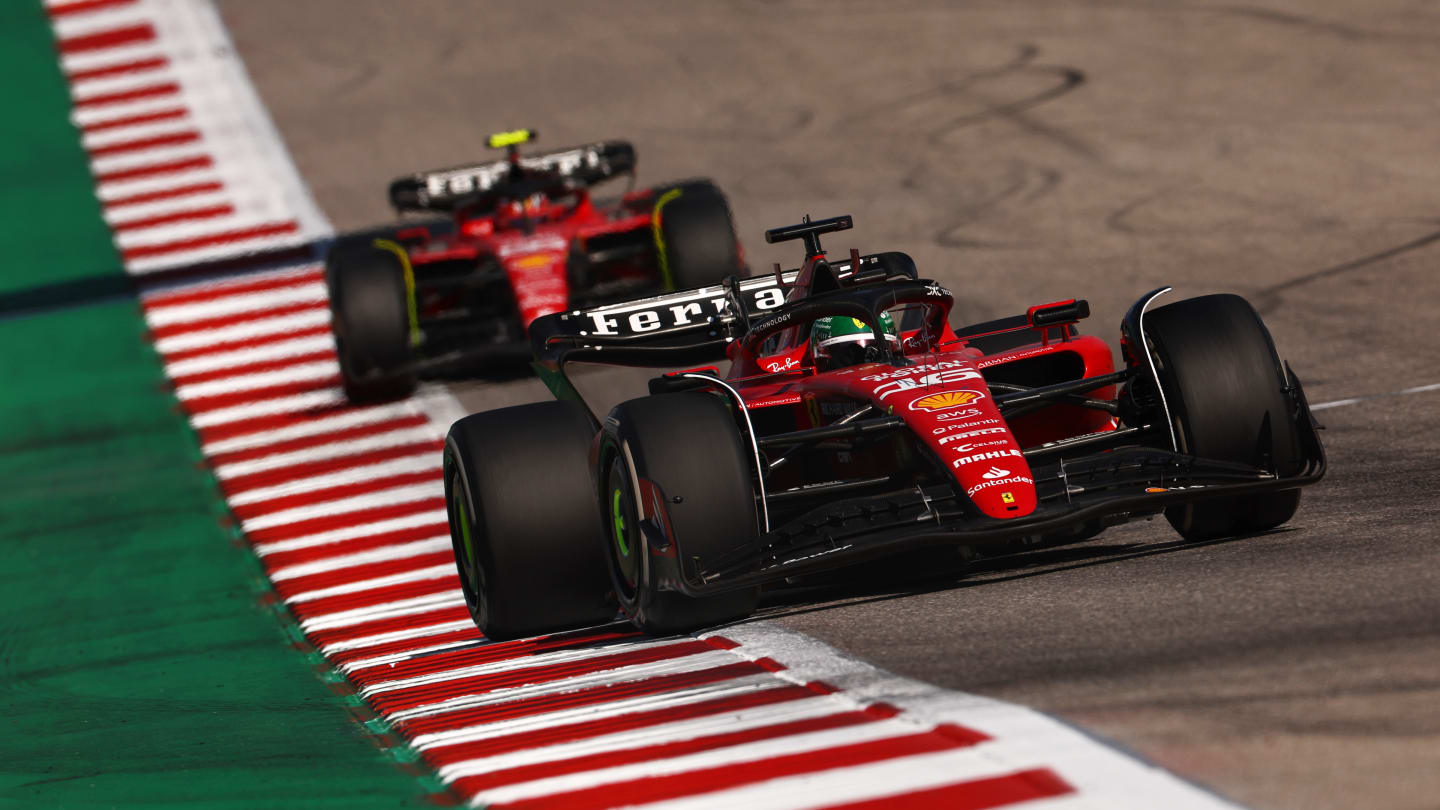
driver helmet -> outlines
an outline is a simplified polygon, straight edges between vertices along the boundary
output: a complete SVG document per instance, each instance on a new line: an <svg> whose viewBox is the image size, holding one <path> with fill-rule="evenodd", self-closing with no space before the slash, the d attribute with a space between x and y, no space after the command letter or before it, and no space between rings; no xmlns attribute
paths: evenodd
<svg viewBox="0 0 1440 810"><path fill-rule="evenodd" d="M811 341L817 367L821 371L847 367L867 362L879 361L885 353L876 344L874 332L868 322L847 316L830 316L817 319L812 326ZM880 327L885 337L894 347L899 345L898 333L894 323L888 313L880 313Z"/></svg>

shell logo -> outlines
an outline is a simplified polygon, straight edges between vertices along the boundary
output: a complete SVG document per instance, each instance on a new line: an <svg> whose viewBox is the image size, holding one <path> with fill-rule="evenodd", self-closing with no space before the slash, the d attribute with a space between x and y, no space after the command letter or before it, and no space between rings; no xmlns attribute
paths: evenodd
<svg viewBox="0 0 1440 810"><path fill-rule="evenodd" d="M910 409L932 412L942 411L969 405L985 397L984 393L967 389L963 390L931 394L917 398L910 403Z"/></svg>
<svg viewBox="0 0 1440 810"><path fill-rule="evenodd" d="M519 269L536 269L549 266L558 263L559 258L553 255L541 254L535 254L522 257L513 261L512 264Z"/></svg>

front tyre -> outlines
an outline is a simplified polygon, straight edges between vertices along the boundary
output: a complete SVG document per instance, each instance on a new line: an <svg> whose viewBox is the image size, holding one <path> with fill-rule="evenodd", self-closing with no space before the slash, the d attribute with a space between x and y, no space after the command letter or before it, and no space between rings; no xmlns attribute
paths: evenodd
<svg viewBox="0 0 1440 810"><path fill-rule="evenodd" d="M589 453L595 431L588 413L575 402L554 400L474 414L454 423L447 438L444 459L444 480L451 539L466 604L475 623L491 639L509 639L605 623L617 615L604 560L600 520L589 469Z"/></svg>
<svg viewBox="0 0 1440 810"><path fill-rule="evenodd" d="M1200 457L1253 465L1285 476L1297 474L1303 461L1292 416L1285 373L1266 326L1250 304L1238 295L1222 294L1188 299L1157 309L1145 317L1145 327L1174 423L1180 451ZM1252 495L1195 502L1166 509L1166 518L1185 539L1198 540L1267 530L1288 521L1299 507L1299 488Z"/></svg>
<svg viewBox="0 0 1440 810"><path fill-rule="evenodd" d="M404 398L412 393L416 386L412 340L410 294L402 261L395 253L368 243L338 243L326 257L326 277L339 365L346 395L354 402L367 402Z"/></svg>
<svg viewBox="0 0 1440 810"><path fill-rule="evenodd" d="M647 396L620 404L611 412L600 445L601 498L607 541L605 545L612 582L622 610L645 632L657 635L687 632L749 616L757 607L759 588L752 587L701 597L689 597L676 589L676 577L694 578L701 570L714 570L727 555L757 538L756 505L751 479L752 458L724 401L700 391Z"/></svg>

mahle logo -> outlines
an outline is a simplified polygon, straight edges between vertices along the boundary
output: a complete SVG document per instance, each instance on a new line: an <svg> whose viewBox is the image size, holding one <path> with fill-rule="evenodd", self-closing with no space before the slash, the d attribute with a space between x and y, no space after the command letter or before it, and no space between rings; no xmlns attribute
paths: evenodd
<svg viewBox="0 0 1440 810"><path fill-rule="evenodd" d="M926 395L916 399L910 403L910 409L931 412L943 411L965 406L984 398L984 393L967 389Z"/></svg>

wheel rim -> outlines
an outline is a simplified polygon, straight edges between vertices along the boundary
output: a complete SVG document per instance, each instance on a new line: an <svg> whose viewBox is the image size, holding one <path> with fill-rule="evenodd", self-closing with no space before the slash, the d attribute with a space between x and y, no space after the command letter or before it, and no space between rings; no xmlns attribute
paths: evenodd
<svg viewBox="0 0 1440 810"><path fill-rule="evenodd" d="M638 585L641 553L637 522L622 467L623 461L617 457L611 468L608 480L606 503L609 513L608 529L610 534L612 554L621 580L621 586L628 592L624 595L628 597L635 593Z"/></svg>
<svg viewBox="0 0 1440 810"><path fill-rule="evenodd" d="M480 574L475 554L474 527L473 520L466 505L466 493L459 475L452 470L446 470L450 505L448 512L452 541L463 594L472 613L480 609L483 586L479 580Z"/></svg>

